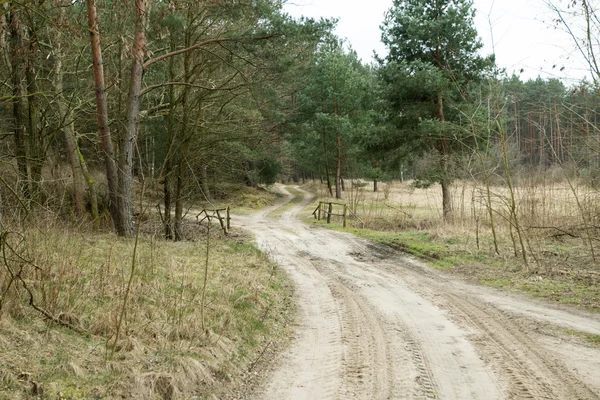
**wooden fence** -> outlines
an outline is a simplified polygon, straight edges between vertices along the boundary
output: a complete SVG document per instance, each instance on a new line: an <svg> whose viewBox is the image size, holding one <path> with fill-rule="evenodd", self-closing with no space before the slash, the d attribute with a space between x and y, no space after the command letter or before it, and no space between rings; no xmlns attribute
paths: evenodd
<svg viewBox="0 0 600 400"><path fill-rule="evenodd" d="M230 229L230 223L231 219L230 212L230 207L219 209L203 209L196 217L198 223L201 224L205 219L210 223L212 219L217 218L223 231L227 235ZM221 215L224 211L225 216ZM204 215L201 219L199 217Z"/></svg>
<svg viewBox="0 0 600 400"><path fill-rule="evenodd" d="M346 203L324 202L319 202L319 204L312 214L317 220L325 219L329 225L331 222L331 216L337 216L342 217L343 223L343 227L347 227L347 220L348 216L352 216L360 222L362 227L364 227L363 221L350 209ZM334 205L337 208L342 207L342 210L334 214Z"/></svg>

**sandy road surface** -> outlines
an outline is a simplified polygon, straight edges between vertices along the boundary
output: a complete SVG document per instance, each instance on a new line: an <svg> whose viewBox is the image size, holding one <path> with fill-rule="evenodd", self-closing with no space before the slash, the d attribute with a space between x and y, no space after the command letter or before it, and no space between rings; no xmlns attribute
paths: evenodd
<svg viewBox="0 0 600 400"><path fill-rule="evenodd" d="M600 316L561 309L487 288L474 286L458 281L411 258L346 234L304 224L296 218L297 211L311 199L305 192L304 199L277 218L269 218L267 214L289 202L291 196L261 213L241 218L240 225L255 234L258 244L294 279L299 306L299 320L291 346L283 353L264 385L254 396L258 399L589 399L600 399L600 349L561 334L565 328L600 334Z"/></svg>

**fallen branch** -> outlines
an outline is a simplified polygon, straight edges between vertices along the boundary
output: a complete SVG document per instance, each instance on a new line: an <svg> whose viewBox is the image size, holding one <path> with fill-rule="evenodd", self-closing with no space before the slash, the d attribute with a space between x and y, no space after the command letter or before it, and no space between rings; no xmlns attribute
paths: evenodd
<svg viewBox="0 0 600 400"><path fill-rule="evenodd" d="M248 369L248 372L251 372L252 370L256 365L263 357L265 353L269 347L272 343L272 341L269 341L265 347L264 347L259 355L250 365Z"/></svg>

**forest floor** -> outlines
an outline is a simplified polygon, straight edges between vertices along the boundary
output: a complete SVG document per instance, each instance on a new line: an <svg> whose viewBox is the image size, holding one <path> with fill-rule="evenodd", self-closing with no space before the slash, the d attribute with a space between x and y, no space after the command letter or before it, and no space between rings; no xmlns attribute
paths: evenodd
<svg viewBox="0 0 600 400"><path fill-rule="evenodd" d="M600 346L591 339L600 336L600 315L557 303L551 304L494 288L469 283L446 271L434 268L386 245L376 244L347 233L301 222L298 214L312 201L312 196L299 188L282 187L288 196L273 206L254 214L239 217L237 223L254 234L258 244L294 281L298 312L291 345L279 356L260 366L265 382L251 396L257 399L341 399L347 398L378 399L402 398L461 399L505 399L528 398L567 399L600 399ZM243 391L231 394L230 398L245 398L250 395Z"/></svg>

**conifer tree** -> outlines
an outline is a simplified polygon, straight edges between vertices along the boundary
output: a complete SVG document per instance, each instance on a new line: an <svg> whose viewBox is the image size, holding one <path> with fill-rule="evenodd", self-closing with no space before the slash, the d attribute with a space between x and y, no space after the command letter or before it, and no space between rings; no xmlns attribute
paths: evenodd
<svg viewBox="0 0 600 400"><path fill-rule="evenodd" d="M403 135L404 144L416 141L422 150L434 151L438 160L438 169L429 176L429 181L441 183L443 198L443 213L445 219L451 217L452 211L450 186L453 178L450 166L451 156L459 149L466 138L461 138L463 130L458 127L459 115L457 108L468 99L468 86L479 79L492 64L492 57L484 58L478 52L482 46L473 23L475 13L472 0L394 0L392 8L387 12L382 28L382 40L390 52L381 62L381 74L394 123Z"/></svg>

